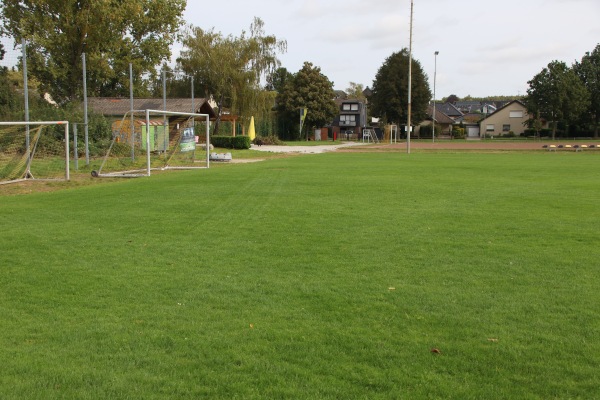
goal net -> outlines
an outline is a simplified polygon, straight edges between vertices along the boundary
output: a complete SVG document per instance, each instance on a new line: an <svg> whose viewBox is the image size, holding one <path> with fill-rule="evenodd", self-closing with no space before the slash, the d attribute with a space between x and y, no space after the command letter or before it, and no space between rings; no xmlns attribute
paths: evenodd
<svg viewBox="0 0 600 400"><path fill-rule="evenodd" d="M99 169L91 172L94 177L129 177L150 176L152 170L184 169L209 168L209 122L209 116L205 114L185 113L156 110L146 110L142 111L130 111L120 120L112 123L112 140L109 147L106 151Z"/></svg>
<svg viewBox="0 0 600 400"><path fill-rule="evenodd" d="M69 180L69 121L21 122L7 121L9 122L0 122L0 184L12 183L27 180Z"/></svg>

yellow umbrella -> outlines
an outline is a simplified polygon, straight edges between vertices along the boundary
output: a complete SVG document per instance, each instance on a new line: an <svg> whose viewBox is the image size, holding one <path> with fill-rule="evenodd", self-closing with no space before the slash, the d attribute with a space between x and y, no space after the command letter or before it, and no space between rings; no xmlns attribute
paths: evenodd
<svg viewBox="0 0 600 400"><path fill-rule="evenodd" d="M248 131L248 135L250 139L250 140L254 140L256 135L255 132L254 119L253 115L251 118L249 127Z"/></svg>

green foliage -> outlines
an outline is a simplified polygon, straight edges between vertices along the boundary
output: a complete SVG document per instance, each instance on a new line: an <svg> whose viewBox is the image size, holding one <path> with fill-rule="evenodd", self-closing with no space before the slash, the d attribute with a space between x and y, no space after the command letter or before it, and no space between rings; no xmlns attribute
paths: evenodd
<svg viewBox="0 0 600 400"><path fill-rule="evenodd" d="M394 53L387 58L376 74L372 89L373 93L370 100L372 115L382 117L386 121L405 125L408 118L408 81L409 59L408 49L404 48L400 52ZM426 76L418 60L412 59L412 96L411 107L412 111L411 122L417 124L427 118L427 107L432 96Z"/></svg>
<svg viewBox="0 0 600 400"><path fill-rule="evenodd" d="M598 138L600 126L600 44L598 44L594 50L585 54L581 61L574 64L573 68L590 94L590 102L588 112L583 114L583 121L589 123L593 128L595 138Z"/></svg>
<svg viewBox="0 0 600 400"><path fill-rule="evenodd" d="M292 131L284 135L287 137L299 138L299 109L304 108L308 109L304 125L304 132L316 127L322 127L332 122L338 110L333 99L334 97L333 84L326 76L321 73L321 69L309 62L305 62L301 70L296 73L292 79L277 96L277 108L281 119L285 120Z"/></svg>
<svg viewBox="0 0 600 400"><path fill-rule="evenodd" d="M249 149L251 146L251 142L249 136L211 136L210 140L212 145L215 147L237 149Z"/></svg>
<svg viewBox="0 0 600 400"><path fill-rule="evenodd" d="M460 127L456 126L453 126L452 129L452 134L453 138L458 139L464 139L465 137L465 128Z"/></svg>
<svg viewBox="0 0 600 400"><path fill-rule="evenodd" d="M432 125L425 125L420 127L420 136L432 137ZM435 133L437 137L441 132L441 127L438 123L435 126Z"/></svg>
<svg viewBox="0 0 600 400"><path fill-rule="evenodd" d="M253 144L268 145L284 145L284 142L274 135L271 135L267 136L257 136L252 142Z"/></svg>
<svg viewBox="0 0 600 400"><path fill-rule="evenodd" d="M174 0L87 1L66 0L62 1L34 1L4 0L0 13L2 20L0 32L10 36L19 42L23 38L28 41L28 64L31 76L39 80L41 92L49 92L56 101L62 104L79 99L82 92L82 52L87 54L87 72L89 93L96 96L121 95L129 92L129 62L133 64L135 77L154 73L157 65L170 57L170 47L179 31L186 0Z"/></svg>
<svg viewBox="0 0 600 400"><path fill-rule="evenodd" d="M285 68L281 67L276 69L273 73L269 74L266 79L267 83L265 89L270 91L281 92L289 82L293 79L294 75Z"/></svg>
<svg viewBox="0 0 600 400"><path fill-rule="evenodd" d="M363 100L367 99L363 93L364 89L365 89L363 84L359 84L354 82L349 82L349 86L345 91L349 99L354 99Z"/></svg>
<svg viewBox="0 0 600 400"><path fill-rule="evenodd" d="M590 94L573 69L569 68L564 62L552 61L539 73L534 78L528 82L529 86L525 102L529 112L535 115L539 115L547 120L551 122L555 122L552 137L554 139L556 135L556 123L561 121L566 123L575 122L585 111L589 105Z"/></svg>
<svg viewBox="0 0 600 400"><path fill-rule="evenodd" d="M264 24L260 18L254 18L248 37L244 30L239 37L224 36L219 32L190 26L184 35L181 54L177 61L178 68L193 76L196 90L204 96L212 95L218 104L218 117L214 132L218 135L220 118L225 108L229 109L234 114L247 118L251 116L258 117L269 113L273 107L274 96L267 93L261 88L261 81L276 71L280 64L276 54L286 52L287 44L284 40L279 40L273 35L265 35Z"/></svg>

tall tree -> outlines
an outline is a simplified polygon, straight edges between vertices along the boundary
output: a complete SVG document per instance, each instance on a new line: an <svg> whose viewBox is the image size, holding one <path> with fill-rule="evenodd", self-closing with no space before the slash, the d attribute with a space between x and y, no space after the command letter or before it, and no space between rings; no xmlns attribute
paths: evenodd
<svg viewBox="0 0 600 400"><path fill-rule="evenodd" d="M267 84L265 88L267 90L278 92L281 92L288 82L293 79L293 74L289 72L286 68L280 67L266 78Z"/></svg>
<svg viewBox="0 0 600 400"><path fill-rule="evenodd" d="M600 114L600 44L599 43L592 52L586 52L586 53L580 62L576 62L574 66L573 65L574 70L579 77L590 94L590 105L585 119L590 122L593 128L595 138L599 138Z"/></svg>
<svg viewBox="0 0 600 400"><path fill-rule="evenodd" d="M279 40L274 36L265 34L263 21L255 16L248 35L244 30L238 38L231 35L225 37L221 33L196 27L190 26L183 39L184 48L178 60L178 66L188 74L193 75L198 88L204 96L212 95L218 103L218 117L214 132L218 133L219 121L223 108L231 108L236 114L246 117L262 112L268 106L265 102L270 97L261 95L263 89L260 84L280 66L280 62L277 57L278 53L287 51L287 43L283 40Z"/></svg>
<svg viewBox="0 0 600 400"><path fill-rule="evenodd" d="M170 48L182 23L182 14L186 5L186 0L138 0L116 1L72 0L3 0L0 10L2 20L0 32L13 38L18 42L25 38L28 42L28 49L30 74L40 82L40 89L51 94L54 99L62 103L80 98L82 87L82 53L86 52L87 62L88 90L95 95L109 95L126 94L129 89L129 62L133 64L135 77L153 73L157 65L170 57Z"/></svg>
<svg viewBox="0 0 600 400"><path fill-rule="evenodd" d="M552 139L556 138L557 123L562 121L568 124L579 118L589 105L589 93L579 78L572 69L567 66L564 62L552 61L541 72L534 76L532 80L528 81L529 86L525 102L530 113L534 115L539 115L552 123Z"/></svg>
<svg viewBox="0 0 600 400"><path fill-rule="evenodd" d="M307 109L307 114L304 123L305 130L314 127L321 127L331 123L337 112L337 108L333 100L335 95L333 89L333 84L326 76L321 73L321 69L309 62L305 62L302 69L295 74L293 78L277 96L278 110L282 116L290 122L288 126L294 126L294 121L299 123L299 113L301 108ZM299 130L291 132L298 132L298 136L294 135L292 137L300 138Z"/></svg>
<svg viewBox="0 0 600 400"><path fill-rule="evenodd" d="M457 95L453 94L451 94L446 100L446 102L453 104L454 104L459 101L460 101L460 99Z"/></svg>
<svg viewBox="0 0 600 400"><path fill-rule="evenodd" d="M390 122L405 123L408 119L408 87L409 53L405 47L400 52L394 53L386 59L384 63L379 69L373 84L371 100L371 115L378 115ZM413 58L412 63L412 91L411 102L412 114L411 118L416 124L427 118L427 108L432 95L428 84L427 77L418 61Z"/></svg>
<svg viewBox="0 0 600 400"><path fill-rule="evenodd" d="M348 98L353 99L364 100L367 98L366 97L363 92L365 89L363 84L359 84L354 82L349 82L349 86L346 90L346 95L347 93Z"/></svg>

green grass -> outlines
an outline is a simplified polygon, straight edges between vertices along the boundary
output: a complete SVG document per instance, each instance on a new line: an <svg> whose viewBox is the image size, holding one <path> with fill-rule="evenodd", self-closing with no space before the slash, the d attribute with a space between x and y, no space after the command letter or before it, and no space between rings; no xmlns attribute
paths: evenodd
<svg viewBox="0 0 600 400"><path fill-rule="evenodd" d="M112 182L49 193L0 197L0 399L197 398L418 399L422 398L489 399L588 399L598 397L600 354L600 270L597 153L538 153L480 154L355 154L333 153L284 158L208 170L167 173L141 179Z"/></svg>

